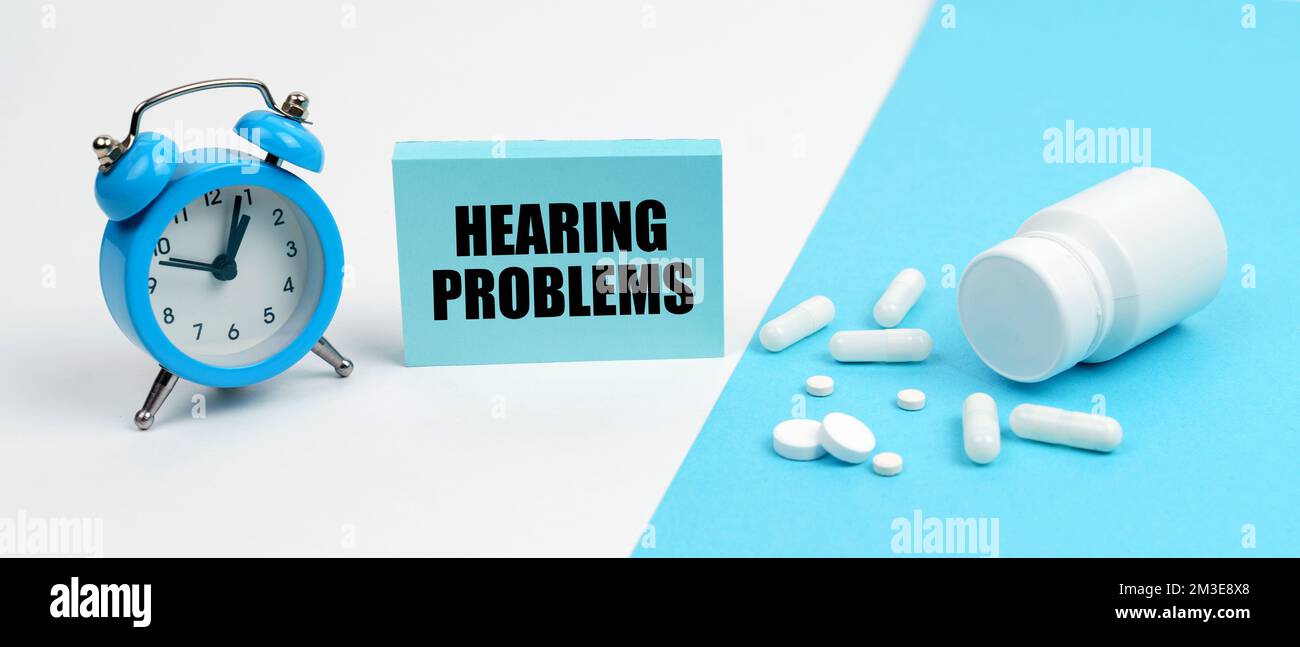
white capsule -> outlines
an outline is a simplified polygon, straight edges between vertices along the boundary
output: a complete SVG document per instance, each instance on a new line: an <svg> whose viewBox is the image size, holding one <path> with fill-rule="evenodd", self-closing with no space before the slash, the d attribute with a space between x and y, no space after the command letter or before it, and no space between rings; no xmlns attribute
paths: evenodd
<svg viewBox="0 0 1300 647"><path fill-rule="evenodd" d="M826 415L820 425L819 440L823 448L833 456L842 461L855 464L864 462L875 447L876 441L874 435L866 424L848 414L834 412Z"/></svg>
<svg viewBox="0 0 1300 647"><path fill-rule="evenodd" d="M920 329L892 329L888 330L867 330L841 331L834 334L829 341L830 354L839 362L911 362L924 360L929 356L932 346L931 336L925 331Z"/></svg>
<svg viewBox="0 0 1300 647"><path fill-rule="evenodd" d="M834 390L834 379L825 375L813 375L806 379L805 386L807 392L811 395L818 397L825 397L831 395Z"/></svg>
<svg viewBox="0 0 1300 647"><path fill-rule="evenodd" d="M962 422L964 450L970 460L979 464L991 463L1000 453L1000 425L995 401L986 393L973 393L964 400L962 412Z"/></svg>
<svg viewBox="0 0 1300 647"><path fill-rule="evenodd" d="M903 319L918 300L925 287L926 283L924 276L919 270L912 268L906 268L896 275L875 305L873 311L873 315L877 324L884 328L892 328L900 324Z"/></svg>
<svg viewBox="0 0 1300 647"><path fill-rule="evenodd" d="M1120 423L1113 418L1101 415L1069 411L1057 408L1030 404L1022 404L1013 410L1010 417L1010 426L1013 432L1021 438L1103 452L1110 452L1122 442L1123 432Z"/></svg>
<svg viewBox="0 0 1300 647"><path fill-rule="evenodd" d="M902 457L898 454L893 452L881 452L872 457L872 466L874 471L878 474L884 476L894 476L901 473L903 465Z"/></svg>
<svg viewBox="0 0 1300 647"><path fill-rule="evenodd" d="M761 329L759 335L760 343L768 350L774 352L780 351L826 326L834 318L835 306L827 297L818 295L807 299L781 315L767 322Z"/></svg>
<svg viewBox="0 0 1300 647"><path fill-rule="evenodd" d="M790 419L777 424L773 430L773 448L777 454L787 459L801 461L815 460L824 456L826 452L820 443L819 436L821 425L820 421L805 419Z"/></svg>

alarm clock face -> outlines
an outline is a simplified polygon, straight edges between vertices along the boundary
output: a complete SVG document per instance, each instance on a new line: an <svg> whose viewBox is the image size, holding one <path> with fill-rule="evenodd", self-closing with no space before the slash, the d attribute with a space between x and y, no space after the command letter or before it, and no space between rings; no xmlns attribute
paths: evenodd
<svg viewBox="0 0 1300 647"><path fill-rule="evenodd" d="M246 366L267 358L289 345L302 332L319 302L323 269L321 246L312 224L296 205L278 193L263 187L238 185L218 188L199 196L173 216L154 246L148 280L151 307L156 321L168 340L185 354L209 365L227 367Z"/></svg>

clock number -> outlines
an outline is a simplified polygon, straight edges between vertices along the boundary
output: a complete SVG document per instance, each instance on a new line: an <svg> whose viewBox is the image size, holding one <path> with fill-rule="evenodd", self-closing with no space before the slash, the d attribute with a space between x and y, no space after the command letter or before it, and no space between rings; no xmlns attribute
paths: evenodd
<svg viewBox="0 0 1300 647"><path fill-rule="evenodd" d="M195 339L196 341L200 339L203 327L203 323L195 323L192 327L197 329L196 335Z"/></svg>
<svg viewBox="0 0 1300 647"><path fill-rule="evenodd" d="M273 214L275 217L274 226L281 226L285 224L283 218L283 210L278 208L273 210Z"/></svg>
<svg viewBox="0 0 1300 647"><path fill-rule="evenodd" d="M154 256L171 254L170 253L171 248L169 239L165 237L161 237L157 244L154 252Z"/></svg>
<svg viewBox="0 0 1300 647"><path fill-rule="evenodd" d="M284 292L293 293L295 290L293 282L291 277L287 277L284 285L282 291Z"/></svg>
<svg viewBox="0 0 1300 647"><path fill-rule="evenodd" d="M214 191L204 194L205 206L211 206L223 203L220 197L221 191L220 189L215 189Z"/></svg>
<svg viewBox="0 0 1300 647"><path fill-rule="evenodd" d="M174 314L172 308L168 307L163 309L163 320L165 324L172 324L175 320Z"/></svg>
<svg viewBox="0 0 1300 647"><path fill-rule="evenodd" d="M264 322L268 325L272 323L276 320L276 316L273 312L272 307L266 307L264 310Z"/></svg>
<svg viewBox="0 0 1300 647"><path fill-rule="evenodd" d="M253 206L253 199L251 195L251 188L244 188L243 190L245 194L247 206Z"/></svg>
<svg viewBox="0 0 1300 647"><path fill-rule="evenodd" d="M296 245L294 241L287 241L286 246L289 251L285 253L288 257L292 258L297 256L298 252Z"/></svg>
<svg viewBox="0 0 1300 647"><path fill-rule="evenodd" d="M240 335L240 332L232 322L227 335L229 339L233 341L238 339Z"/></svg>
<svg viewBox="0 0 1300 647"><path fill-rule="evenodd" d="M157 281L155 277L148 277L148 285L149 293L152 295L155 291L157 285Z"/></svg>
<svg viewBox="0 0 1300 647"><path fill-rule="evenodd" d="M181 212L174 217L174 223L178 224L183 221L184 222L188 222L188 216L187 209L183 208Z"/></svg>

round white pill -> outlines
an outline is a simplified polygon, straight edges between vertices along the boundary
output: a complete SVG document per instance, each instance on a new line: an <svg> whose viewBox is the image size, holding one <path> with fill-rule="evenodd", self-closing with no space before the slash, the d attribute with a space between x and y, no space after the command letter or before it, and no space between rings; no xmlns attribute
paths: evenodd
<svg viewBox="0 0 1300 647"><path fill-rule="evenodd" d="M905 410L914 411L924 408L926 401L925 393L916 389L904 389L898 392L896 401L898 407Z"/></svg>
<svg viewBox="0 0 1300 647"><path fill-rule="evenodd" d="M805 385L807 392L811 395L819 397L823 397L831 395L834 389L834 382L831 377L823 375L815 375L807 378Z"/></svg>
<svg viewBox="0 0 1300 647"><path fill-rule="evenodd" d="M874 471L878 474L884 476L894 476L901 473L903 465L902 457L899 454L891 452L882 452L875 455L872 459L872 466Z"/></svg>
<svg viewBox="0 0 1300 647"><path fill-rule="evenodd" d="M801 419L790 419L777 424L773 430L773 448L778 455L791 460L805 461L818 459L825 455L826 451L820 444L819 435L821 425L817 420Z"/></svg>
<svg viewBox="0 0 1300 647"><path fill-rule="evenodd" d="M824 449L839 460L855 464L864 462L875 447L875 438L868 426L853 416L837 412L826 414L820 426L819 441Z"/></svg>

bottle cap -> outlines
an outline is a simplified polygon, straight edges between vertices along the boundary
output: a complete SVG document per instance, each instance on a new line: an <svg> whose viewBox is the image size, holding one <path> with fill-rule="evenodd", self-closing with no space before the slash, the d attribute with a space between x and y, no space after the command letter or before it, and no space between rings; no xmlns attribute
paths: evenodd
<svg viewBox="0 0 1300 647"><path fill-rule="evenodd" d="M1085 252L1062 237L1030 234L1009 239L978 255L965 269L958 290L958 315L964 334L975 352L991 369L1018 383L1043 381L1077 364L1096 348L1108 324L1109 299L1104 282L1099 281Z"/></svg>

